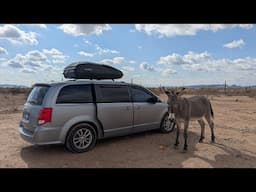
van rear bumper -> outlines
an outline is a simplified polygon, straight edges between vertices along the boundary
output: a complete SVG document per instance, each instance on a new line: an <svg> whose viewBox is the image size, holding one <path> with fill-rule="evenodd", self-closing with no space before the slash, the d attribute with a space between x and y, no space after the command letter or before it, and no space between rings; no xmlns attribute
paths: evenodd
<svg viewBox="0 0 256 192"><path fill-rule="evenodd" d="M54 144L58 144L62 143L59 139L59 129L55 128L44 127L40 126L37 127L34 132L32 132L25 128L20 126L19 129L20 136L26 141L33 144L40 145Z"/></svg>

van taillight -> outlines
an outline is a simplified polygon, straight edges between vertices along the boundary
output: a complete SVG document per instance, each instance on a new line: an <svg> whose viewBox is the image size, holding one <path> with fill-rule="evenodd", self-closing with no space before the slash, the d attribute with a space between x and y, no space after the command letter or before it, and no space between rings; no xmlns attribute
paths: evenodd
<svg viewBox="0 0 256 192"><path fill-rule="evenodd" d="M39 113L38 122L39 125L41 125L48 122L51 122L52 110L52 108L42 108Z"/></svg>

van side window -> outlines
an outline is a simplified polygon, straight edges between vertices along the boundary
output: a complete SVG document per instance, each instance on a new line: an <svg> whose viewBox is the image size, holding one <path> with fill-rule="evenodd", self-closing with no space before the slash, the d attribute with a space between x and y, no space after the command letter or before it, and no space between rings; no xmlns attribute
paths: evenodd
<svg viewBox="0 0 256 192"><path fill-rule="evenodd" d="M131 102L128 86L120 85L96 85L96 101L100 103L109 103L126 102Z"/></svg>
<svg viewBox="0 0 256 192"><path fill-rule="evenodd" d="M58 104L63 103L89 103L93 102L93 98L92 94L91 85L69 85L64 87L63 87L59 93L56 103Z"/></svg>
<svg viewBox="0 0 256 192"><path fill-rule="evenodd" d="M147 102L148 99L154 97L150 92L140 87L134 86L133 86L131 90L132 94L133 102Z"/></svg>

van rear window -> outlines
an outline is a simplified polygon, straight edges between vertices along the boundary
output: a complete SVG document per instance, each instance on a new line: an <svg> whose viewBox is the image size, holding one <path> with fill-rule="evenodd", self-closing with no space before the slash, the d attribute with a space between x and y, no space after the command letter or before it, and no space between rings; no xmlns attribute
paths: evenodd
<svg viewBox="0 0 256 192"><path fill-rule="evenodd" d="M49 88L48 86L35 86L30 93L27 99L27 103L29 103L35 105L42 105L43 100Z"/></svg>

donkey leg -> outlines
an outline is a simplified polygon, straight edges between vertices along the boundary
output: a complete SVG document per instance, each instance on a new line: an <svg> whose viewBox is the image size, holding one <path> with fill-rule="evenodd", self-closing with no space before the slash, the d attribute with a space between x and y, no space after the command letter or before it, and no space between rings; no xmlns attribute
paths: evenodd
<svg viewBox="0 0 256 192"><path fill-rule="evenodd" d="M214 143L215 143L215 139L214 128L214 123L215 122L211 121L211 142Z"/></svg>
<svg viewBox="0 0 256 192"><path fill-rule="evenodd" d="M189 120L186 120L184 123L184 141L185 139L184 144L184 152L186 152L188 147L187 141L188 135L187 130L188 132Z"/></svg>
<svg viewBox="0 0 256 192"><path fill-rule="evenodd" d="M215 143L215 139L214 128L214 123L212 119L210 119L212 118L207 116L206 119L211 129L211 142L214 143Z"/></svg>
<svg viewBox="0 0 256 192"><path fill-rule="evenodd" d="M199 141L199 143L202 143L205 138L205 121L204 123L203 119L199 119L201 120L198 120L199 125L200 123L201 129L201 135Z"/></svg>
<svg viewBox="0 0 256 192"><path fill-rule="evenodd" d="M179 144L179 140L180 126L180 122L176 121L177 127L176 136L176 140L174 146L176 148L177 148Z"/></svg>

